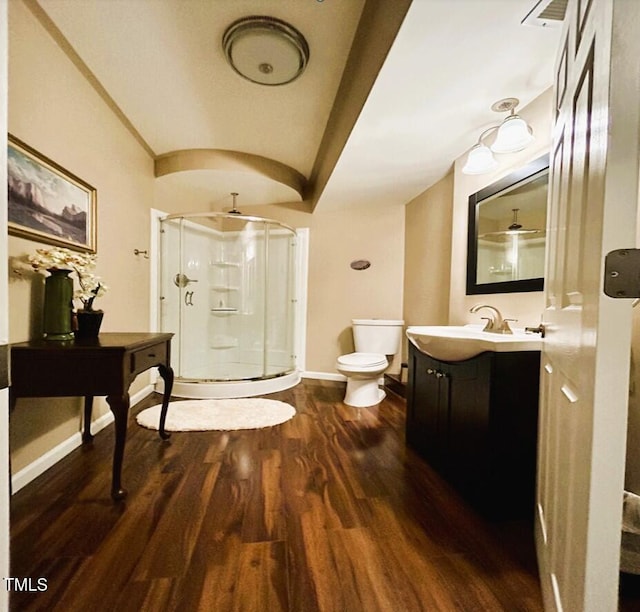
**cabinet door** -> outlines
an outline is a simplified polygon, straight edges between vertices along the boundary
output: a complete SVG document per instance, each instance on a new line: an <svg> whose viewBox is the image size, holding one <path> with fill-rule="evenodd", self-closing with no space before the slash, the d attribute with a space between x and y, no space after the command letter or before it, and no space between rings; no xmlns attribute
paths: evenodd
<svg viewBox="0 0 640 612"><path fill-rule="evenodd" d="M539 368L539 353L485 353L464 362L446 363L432 359L411 346L407 406L407 442L441 473L483 514L497 518L527 516L532 508L536 441Z"/></svg>
<svg viewBox="0 0 640 612"><path fill-rule="evenodd" d="M434 467L440 467L444 461L448 423L446 413L447 405L443 406L443 395L445 400L448 394L446 390L447 382L442 372L441 363L421 353L411 345L410 351L409 386L407 424L407 442L418 452L428 459Z"/></svg>
<svg viewBox="0 0 640 612"><path fill-rule="evenodd" d="M535 491L539 385L540 381L540 352L522 352L495 356L492 374L490 449L491 448L492 473L498 487L509 494L505 504L516 511L532 512L534 508L534 497Z"/></svg>
<svg viewBox="0 0 640 612"><path fill-rule="evenodd" d="M490 391L491 355L485 354L468 361L445 365L443 369L449 382L449 421L448 472L452 480L466 492L473 496L477 493L481 493L486 484L486 478L489 472L488 467L489 448L488 450L490 415Z"/></svg>

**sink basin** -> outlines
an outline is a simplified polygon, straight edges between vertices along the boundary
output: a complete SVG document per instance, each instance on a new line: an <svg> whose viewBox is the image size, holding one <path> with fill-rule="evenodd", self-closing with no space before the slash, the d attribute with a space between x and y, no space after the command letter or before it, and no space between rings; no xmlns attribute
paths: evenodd
<svg viewBox="0 0 640 612"><path fill-rule="evenodd" d="M454 362L469 359L485 351L502 352L529 351L537 351L542 349L543 341L539 334L529 333L521 329L513 329L513 334L496 334L482 331L482 326L472 325L464 326L411 326L407 328L406 334L412 344L422 352L438 360Z"/></svg>

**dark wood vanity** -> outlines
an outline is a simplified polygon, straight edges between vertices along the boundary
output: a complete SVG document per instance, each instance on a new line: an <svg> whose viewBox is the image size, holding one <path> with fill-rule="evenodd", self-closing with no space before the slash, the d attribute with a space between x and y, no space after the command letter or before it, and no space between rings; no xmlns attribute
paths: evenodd
<svg viewBox="0 0 640 612"><path fill-rule="evenodd" d="M540 351L502 352L485 352L465 361L445 362L431 358L409 343L409 374L407 392L406 440L408 445L421 455L477 509L490 519L518 518L531 516L534 509L540 357Z"/></svg>

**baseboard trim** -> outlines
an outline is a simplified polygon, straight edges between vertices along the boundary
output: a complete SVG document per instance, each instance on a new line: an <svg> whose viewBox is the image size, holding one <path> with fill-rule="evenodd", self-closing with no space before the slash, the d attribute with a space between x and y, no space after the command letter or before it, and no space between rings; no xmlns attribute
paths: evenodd
<svg viewBox="0 0 640 612"><path fill-rule="evenodd" d="M314 371L305 371L301 372L301 378L306 378L320 380L328 380L342 382L346 382L346 377L343 375L335 373L330 373Z"/></svg>
<svg viewBox="0 0 640 612"><path fill-rule="evenodd" d="M12 490L12 495L20 490L77 448L81 446L82 442L82 437L81 432L77 432L44 454L12 476L11 480ZM114 418L112 412L108 412L92 421L91 426L91 430L92 434L96 434L113 422ZM153 385L148 385L130 397L130 405L133 406L154 391Z"/></svg>

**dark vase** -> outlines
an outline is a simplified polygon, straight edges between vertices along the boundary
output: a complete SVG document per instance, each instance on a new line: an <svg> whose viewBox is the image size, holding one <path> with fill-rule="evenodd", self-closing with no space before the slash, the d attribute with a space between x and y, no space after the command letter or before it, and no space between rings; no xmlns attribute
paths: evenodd
<svg viewBox="0 0 640 612"><path fill-rule="evenodd" d="M73 287L73 279L69 277L71 270L49 269L50 276L46 277L45 284L43 316L43 330L46 340L57 341L73 340L74 336L72 331Z"/></svg>
<svg viewBox="0 0 640 612"><path fill-rule="evenodd" d="M104 313L102 310L78 310L76 314L77 320L77 328L75 332L75 338L94 338L98 337Z"/></svg>

